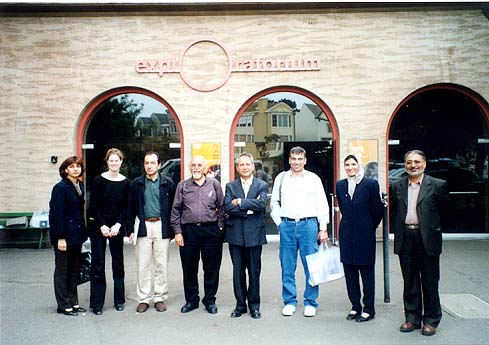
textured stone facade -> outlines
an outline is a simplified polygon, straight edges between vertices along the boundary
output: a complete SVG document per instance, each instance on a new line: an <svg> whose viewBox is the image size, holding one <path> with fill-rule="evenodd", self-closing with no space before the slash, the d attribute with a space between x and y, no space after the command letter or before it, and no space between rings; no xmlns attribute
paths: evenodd
<svg viewBox="0 0 489 345"><path fill-rule="evenodd" d="M251 97L262 90L279 85L297 86L315 94L331 109L339 130L339 161L347 152L349 139L377 139L379 147L379 174L381 183L385 184L386 150L386 133L389 121L397 105L412 92L427 85L438 83L454 83L471 89L489 101L489 21L480 11L352 11L294 14L175 15L115 16L0 16L0 211L34 211L47 207L52 185L59 179L57 165L50 164L50 156L58 156L60 160L76 152L76 138L79 122L87 104L105 91L124 86L140 87L158 94L173 107L182 125L185 159L190 158L192 142L220 141L222 153L222 182L229 180L229 137L232 124L240 107ZM209 36L223 43L235 59L316 56L321 61L320 71L232 73L225 86L210 92L196 91L184 83L178 74L142 74L135 71L135 61L178 57L190 42ZM210 75L223 75L222 62L227 59L218 49L209 55L203 47L192 51L200 64L189 77L209 83L215 82ZM340 165L337 170L339 176L343 173Z"/></svg>

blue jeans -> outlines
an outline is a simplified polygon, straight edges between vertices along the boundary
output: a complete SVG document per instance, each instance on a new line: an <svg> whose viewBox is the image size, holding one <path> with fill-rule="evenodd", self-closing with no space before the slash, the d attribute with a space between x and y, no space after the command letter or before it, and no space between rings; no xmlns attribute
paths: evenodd
<svg viewBox="0 0 489 345"><path fill-rule="evenodd" d="M285 305L297 305L297 294L295 278L295 273L297 265L297 252L299 251L305 275L305 280L304 305L309 305L315 307L319 306L316 301L318 297L319 291L318 286L311 286L308 281L309 277L309 273L305 257L310 254L315 253L318 249L318 224L315 218L310 219L298 222L286 220L285 219L279 224L278 228L280 236L280 251L279 255L281 263L282 273L282 297Z"/></svg>

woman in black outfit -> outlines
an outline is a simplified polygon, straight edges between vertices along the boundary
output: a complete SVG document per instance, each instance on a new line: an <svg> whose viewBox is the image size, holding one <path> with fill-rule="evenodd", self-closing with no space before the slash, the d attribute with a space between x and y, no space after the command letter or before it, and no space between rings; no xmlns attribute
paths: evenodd
<svg viewBox="0 0 489 345"><path fill-rule="evenodd" d="M53 188L51 196L49 217L50 225L49 233L51 242L54 248L55 256L54 287L57 304L57 312L69 316L76 316L80 312L86 312L86 310L78 305L77 282L81 260L81 247L88 237L84 217L84 191L83 184L79 180L84 171L84 166L82 161L79 157L73 156L66 159L59 168L59 173L62 179Z"/></svg>
<svg viewBox="0 0 489 345"><path fill-rule="evenodd" d="M339 234L341 258L344 268L348 296L352 305L352 309L347 316L347 320L356 320L356 322L365 322L375 318L375 279L376 229L382 219L384 207L381 201L378 181L364 176L364 172L360 158L350 154L344 159L344 166L347 178L337 182L336 187L338 204L342 216L339 229ZM360 276L362 280L363 290L363 308L361 303Z"/></svg>
<svg viewBox="0 0 489 345"><path fill-rule="evenodd" d="M107 151L105 158L108 170L95 178L91 192L89 209L90 213L90 233L92 256L91 266L90 307L95 315L102 315L106 291L105 258L106 244L108 239L112 262L112 269L114 285L114 306L117 311L123 311L125 300L123 245L124 233L124 221L130 182L120 171L124 156L122 152L114 147Z"/></svg>

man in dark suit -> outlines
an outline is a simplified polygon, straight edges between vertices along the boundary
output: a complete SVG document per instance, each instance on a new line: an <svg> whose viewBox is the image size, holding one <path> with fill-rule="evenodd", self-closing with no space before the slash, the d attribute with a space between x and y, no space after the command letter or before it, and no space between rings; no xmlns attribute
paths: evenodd
<svg viewBox="0 0 489 345"><path fill-rule="evenodd" d="M225 198L224 202L225 210L229 217L226 222L225 241L229 243L229 249L233 267L233 285L235 297L237 301L235 309L231 314L232 319L238 317L247 312L247 301L251 317L258 320L261 316L260 309L260 278L262 245L266 243L266 238L264 214L266 203L268 187L267 183L253 176L254 167L253 156L248 153L243 153L237 158L236 168L240 177L226 185ZM248 288L246 282L246 269L250 280Z"/></svg>
<svg viewBox="0 0 489 345"><path fill-rule="evenodd" d="M421 327L423 322L422 334L428 336L434 335L442 316L438 287L440 275L439 257L442 250L442 220L449 197L446 182L424 174L426 166L426 156L422 151L413 150L406 153L405 158L405 168L408 176L392 184L390 208L394 211L391 223L394 227L395 238L394 245L394 253L399 255L400 264L404 282L404 291L403 296L405 316L405 321L400 328L400 332L410 332Z"/></svg>

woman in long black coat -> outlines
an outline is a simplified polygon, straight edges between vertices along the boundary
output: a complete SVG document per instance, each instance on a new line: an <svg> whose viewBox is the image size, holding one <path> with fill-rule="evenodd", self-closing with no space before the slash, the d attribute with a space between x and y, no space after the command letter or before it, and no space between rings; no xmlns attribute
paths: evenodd
<svg viewBox="0 0 489 345"><path fill-rule="evenodd" d="M378 183L375 179L364 177L364 172L360 159L353 155L348 155L344 161L344 167L347 175L346 179L337 181L336 188L338 204L342 215L339 230L339 237L341 258L344 268L348 295L353 307L347 316L347 320L355 320L360 323L373 319L375 315L374 301L375 297L375 272L376 238L375 231L382 218L383 212L383 206L380 196ZM363 305L362 309L359 274L362 278L363 288Z"/></svg>
<svg viewBox="0 0 489 345"><path fill-rule="evenodd" d="M79 178L83 175L84 167L82 160L75 155L66 159L59 168L59 173L62 179L53 188L51 196L49 217L50 225L49 233L51 242L54 248L55 256L54 287L57 304L57 312L69 316L76 316L80 312L87 311L78 304L77 281L82 257L81 252L82 244L88 239L84 216L84 190L83 185Z"/></svg>

